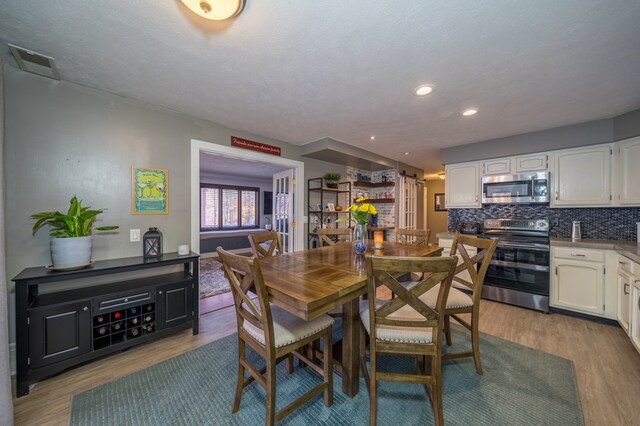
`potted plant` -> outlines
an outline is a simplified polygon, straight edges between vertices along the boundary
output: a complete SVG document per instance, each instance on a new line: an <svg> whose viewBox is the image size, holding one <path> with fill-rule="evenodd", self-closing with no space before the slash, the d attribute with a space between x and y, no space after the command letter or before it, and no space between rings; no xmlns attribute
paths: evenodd
<svg viewBox="0 0 640 426"><path fill-rule="evenodd" d="M70 207L66 214L58 211L37 213L29 216L36 221L31 232L34 234L45 225L50 225L52 269L72 269L84 267L91 263L91 254L92 246L91 237L93 230L93 225L98 215L105 211L101 209L93 210L89 207L83 207L75 195L70 201ZM118 229L118 226L103 226L94 228L99 231L106 231Z"/></svg>
<svg viewBox="0 0 640 426"><path fill-rule="evenodd" d="M323 178L326 183L327 188L331 188L336 189L338 188L338 184L342 176L338 173L329 172L324 175Z"/></svg>

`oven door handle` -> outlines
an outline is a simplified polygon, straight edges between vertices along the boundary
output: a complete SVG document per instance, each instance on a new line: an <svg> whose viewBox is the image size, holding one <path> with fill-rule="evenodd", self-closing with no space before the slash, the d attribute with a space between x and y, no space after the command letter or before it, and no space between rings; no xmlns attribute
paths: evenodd
<svg viewBox="0 0 640 426"><path fill-rule="evenodd" d="M535 197L535 178L536 177L532 176L531 181L531 199L534 199Z"/></svg>
<svg viewBox="0 0 640 426"><path fill-rule="evenodd" d="M538 251L542 251L549 252L549 246L542 244L538 244L516 243L510 243L502 241L498 241L497 247L515 248L531 250Z"/></svg>
<svg viewBox="0 0 640 426"><path fill-rule="evenodd" d="M515 262L495 260L491 260L489 265L500 266L517 268L521 269L538 271L545 272L549 272L550 268L549 266L520 263Z"/></svg>

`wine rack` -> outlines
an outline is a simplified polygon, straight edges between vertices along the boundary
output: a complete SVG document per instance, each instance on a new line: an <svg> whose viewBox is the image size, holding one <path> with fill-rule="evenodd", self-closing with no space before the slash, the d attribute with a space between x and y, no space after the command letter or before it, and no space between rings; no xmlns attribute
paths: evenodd
<svg viewBox="0 0 640 426"><path fill-rule="evenodd" d="M150 303L142 305L135 306L110 312L101 313L93 316L93 350L101 349L146 335L152 333L156 330L156 308L155 303Z"/></svg>

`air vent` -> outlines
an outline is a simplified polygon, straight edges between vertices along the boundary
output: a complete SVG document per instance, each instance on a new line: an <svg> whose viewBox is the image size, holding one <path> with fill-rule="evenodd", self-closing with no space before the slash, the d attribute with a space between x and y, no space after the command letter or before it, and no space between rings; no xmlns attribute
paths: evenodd
<svg viewBox="0 0 640 426"><path fill-rule="evenodd" d="M33 73L42 76L58 80L61 79L53 58L48 56L37 53L17 46L9 44L9 47L21 70Z"/></svg>

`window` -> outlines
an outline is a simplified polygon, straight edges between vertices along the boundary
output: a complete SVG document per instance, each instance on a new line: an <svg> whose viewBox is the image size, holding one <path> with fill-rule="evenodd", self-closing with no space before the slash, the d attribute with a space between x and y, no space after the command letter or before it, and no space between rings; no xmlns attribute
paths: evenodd
<svg viewBox="0 0 640 426"><path fill-rule="evenodd" d="M242 187L208 184L201 184L201 189L200 204L201 208L200 217L200 227L202 231L213 230L224 230L250 228L258 228L258 210L259 188Z"/></svg>

